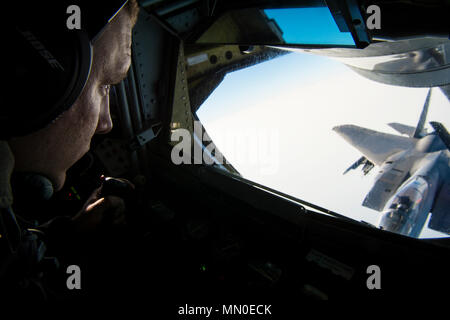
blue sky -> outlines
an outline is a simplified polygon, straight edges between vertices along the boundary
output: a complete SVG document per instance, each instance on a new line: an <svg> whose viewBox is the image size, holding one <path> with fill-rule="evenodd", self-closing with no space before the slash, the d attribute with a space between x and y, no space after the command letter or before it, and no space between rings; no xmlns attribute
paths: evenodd
<svg viewBox="0 0 450 320"><path fill-rule="evenodd" d="M332 130L335 125L353 124L379 131L396 134L386 123L395 122L416 126L428 89L399 87L384 85L359 76L341 63L327 58L303 53L292 53L251 67L228 74L223 82L197 112L208 133L224 155L245 178L356 219L376 224L379 218L379 212L361 206L363 199L372 186L377 167L366 177L358 170L342 175L343 171L362 155ZM440 121L450 129L450 104L439 89L434 89L430 106L428 121ZM423 230L421 237L434 237L443 235L431 230Z"/></svg>
<svg viewBox="0 0 450 320"><path fill-rule="evenodd" d="M293 53L277 58L228 74L225 79L204 104L201 109L197 114L202 116L202 121L214 121L238 111L242 111L242 103L237 103L241 99L252 105L259 101L263 101L270 98L278 99L289 90L287 84L291 84L299 87L313 83L319 82L322 77L330 73L339 73L346 69L344 65L329 59L322 59L317 56L304 54L301 59ZM257 100L252 98L257 96Z"/></svg>
<svg viewBox="0 0 450 320"><path fill-rule="evenodd" d="M264 11L268 17L275 20L283 33L283 37L286 43L295 44L315 44L354 45L354 42L350 32L340 32L327 6L323 7L300 8L278 9L266 9Z"/></svg>

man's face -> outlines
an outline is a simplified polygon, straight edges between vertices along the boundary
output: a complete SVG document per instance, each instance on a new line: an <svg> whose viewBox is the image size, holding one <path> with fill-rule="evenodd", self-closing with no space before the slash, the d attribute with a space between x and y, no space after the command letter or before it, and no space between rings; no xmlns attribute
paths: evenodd
<svg viewBox="0 0 450 320"><path fill-rule="evenodd" d="M120 82L126 75L131 63L131 38L132 24L128 11L122 10L107 27L93 45L94 53L93 62L89 79L81 95L70 109L61 115L56 121L45 128L24 137L10 139L9 144L14 154L16 163L15 167L16 171L27 171L42 174L51 180L55 190L61 190L66 177L66 171L89 150L91 140L94 134L104 134L112 130L112 123L109 108L109 86Z"/></svg>

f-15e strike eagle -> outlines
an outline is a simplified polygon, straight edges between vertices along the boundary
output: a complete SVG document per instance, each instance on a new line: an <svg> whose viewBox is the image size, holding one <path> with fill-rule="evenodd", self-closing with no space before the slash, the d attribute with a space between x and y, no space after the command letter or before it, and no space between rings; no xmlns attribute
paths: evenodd
<svg viewBox="0 0 450 320"><path fill-rule="evenodd" d="M435 131L428 133L424 127L426 120L432 90L430 87L417 127L413 127L398 123L388 124L402 135L396 135L379 132L353 125L343 125L332 128L342 137L361 152L363 156L347 169L343 174L364 164L362 169L366 175L376 165L381 169L375 179L374 185L363 201L363 206L383 212L378 224L381 229L412 237L418 238L431 212L431 217L428 225L430 229L450 234L450 136L445 127L439 122L429 122Z"/></svg>

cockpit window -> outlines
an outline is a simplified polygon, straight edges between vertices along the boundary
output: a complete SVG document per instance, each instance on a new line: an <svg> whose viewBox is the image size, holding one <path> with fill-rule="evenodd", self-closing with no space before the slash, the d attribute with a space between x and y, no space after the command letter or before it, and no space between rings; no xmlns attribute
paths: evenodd
<svg viewBox="0 0 450 320"><path fill-rule="evenodd" d="M400 188L398 192L388 201L384 215L381 217L380 224L383 229L390 231L408 235L413 231L414 226L420 218L420 213L425 203L429 187L429 185L423 177L417 176Z"/></svg>
<svg viewBox="0 0 450 320"><path fill-rule="evenodd" d="M357 220L367 222L377 227L381 216L386 212L384 205L378 211L362 205L381 171L381 166L362 157L362 152L350 144L332 129L337 126L350 125L408 138L405 133L401 133L388 124L401 123L406 128L414 128L417 124L429 88L413 88L386 85L366 78L356 73L341 62L324 57L306 53L294 52L227 74L221 83L201 106L196 113L212 140L227 159L244 178ZM427 121L437 119L450 129L450 107L446 96L436 87L430 103ZM414 190L408 190L389 205L405 211L418 205L426 195L425 184L419 179L414 182ZM449 237L445 234L429 229L426 224L419 236L424 238ZM395 169L386 179L408 176L394 159L390 165ZM343 171L356 163L357 170ZM426 123L428 133L434 130ZM406 217L397 216L398 222Z"/></svg>
<svg viewBox="0 0 450 320"><path fill-rule="evenodd" d="M428 184L425 179L419 176L417 177L400 189L390 202L391 204L387 206L391 209L412 210L418 208L421 203L424 199L427 194Z"/></svg>

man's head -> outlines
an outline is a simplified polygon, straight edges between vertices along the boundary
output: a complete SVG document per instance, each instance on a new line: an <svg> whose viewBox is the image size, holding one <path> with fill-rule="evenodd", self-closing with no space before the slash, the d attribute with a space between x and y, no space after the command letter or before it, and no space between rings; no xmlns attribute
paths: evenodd
<svg viewBox="0 0 450 320"><path fill-rule="evenodd" d="M65 112L55 121L43 129L22 137L13 138L8 141L15 157L15 167L17 171L24 171L42 174L52 181L55 190L60 190L64 183L67 170L89 150L91 140L94 134L102 134L107 133L113 128L109 110L109 86L120 82L126 75L131 63L131 31L137 19L138 10L136 1L129 1L125 7L117 14L93 44L93 62L89 78L81 94L71 108Z"/></svg>

